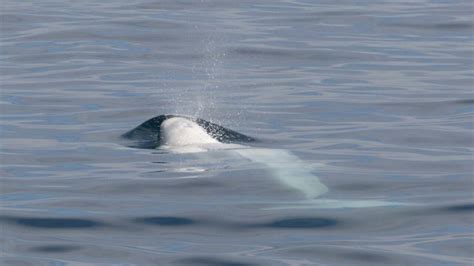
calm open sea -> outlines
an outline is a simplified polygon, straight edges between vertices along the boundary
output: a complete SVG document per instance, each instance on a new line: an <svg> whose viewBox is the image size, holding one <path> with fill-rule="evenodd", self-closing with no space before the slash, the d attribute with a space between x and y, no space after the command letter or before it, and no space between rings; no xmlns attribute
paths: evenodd
<svg viewBox="0 0 474 266"><path fill-rule="evenodd" d="M253 265L472 265L474 246L473 145L474 82L473 72L473 3L469 1L416 0L412 1L312 1L306 0L264 1L158 1L140 0L118 1L23 1L5 0L1 3L0 66L1 72L0 265ZM320 199L375 200L403 203L395 206L360 208L337 208L295 204L303 199L301 193L280 183L265 166L222 150L205 154L182 154L126 147L120 135L153 116L171 113L197 116L262 140L258 147L285 150L298 157L330 189Z"/></svg>

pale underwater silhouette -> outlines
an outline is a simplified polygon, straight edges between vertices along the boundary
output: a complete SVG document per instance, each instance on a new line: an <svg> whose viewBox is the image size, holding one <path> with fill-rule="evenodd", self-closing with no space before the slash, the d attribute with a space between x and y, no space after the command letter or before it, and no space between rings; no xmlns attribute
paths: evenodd
<svg viewBox="0 0 474 266"><path fill-rule="evenodd" d="M379 200L357 200L317 199L329 191L328 187L322 183L318 177L312 173L313 168L289 151L280 149L261 148L251 147L247 144L257 140L242 134L202 119L176 115L161 115L147 121L122 136L137 141L138 146L144 148L154 148L163 149L173 153L196 153L197 157L202 152L220 151L224 150L238 155L253 162L264 165L281 184L298 191L304 195L305 199L291 202L278 202L278 206L265 209L308 208L359 208L388 206L407 205L402 203Z"/></svg>

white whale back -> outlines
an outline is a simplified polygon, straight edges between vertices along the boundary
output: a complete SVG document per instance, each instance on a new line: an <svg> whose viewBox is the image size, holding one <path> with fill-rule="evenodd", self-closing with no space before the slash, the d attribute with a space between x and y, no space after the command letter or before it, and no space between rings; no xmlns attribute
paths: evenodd
<svg viewBox="0 0 474 266"><path fill-rule="evenodd" d="M190 145L198 145L203 144L218 143L218 141L213 138L200 126L196 123L186 118L175 117L164 120L161 126L161 144L173 147L178 147Z"/></svg>

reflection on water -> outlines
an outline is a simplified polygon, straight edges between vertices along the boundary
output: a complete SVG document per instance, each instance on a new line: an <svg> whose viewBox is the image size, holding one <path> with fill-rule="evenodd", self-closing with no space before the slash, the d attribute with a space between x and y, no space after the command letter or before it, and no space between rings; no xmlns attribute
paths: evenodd
<svg viewBox="0 0 474 266"><path fill-rule="evenodd" d="M450 206L443 208L442 209L449 212L467 212L474 211L474 204L459 204L461 205L456 205Z"/></svg>
<svg viewBox="0 0 474 266"><path fill-rule="evenodd" d="M1 29L1 87L0 110L1 158L0 215L1 265L125 264L146 265L468 265L472 264L472 225L474 221L472 187L473 107L472 1L284 1L162 1L134 0L126 3L86 1L72 3L52 0L33 3L7 0L2 3ZM267 168L235 154L219 151L194 156L128 147L119 136L149 118L168 113L196 116L263 140L256 148L288 150L306 164L329 190L317 204L307 208L299 192L281 185ZM364 208L346 208L362 202L396 202L404 204ZM330 199L348 200L336 208L327 209Z"/></svg>
<svg viewBox="0 0 474 266"><path fill-rule="evenodd" d="M62 253L76 251L80 249L81 249L81 247L72 245L41 245L43 246L38 246L31 249L32 252L47 253Z"/></svg>
<svg viewBox="0 0 474 266"><path fill-rule="evenodd" d="M196 222L191 219L178 217L145 217L141 218L138 218L134 219L135 222L140 223L152 225L163 226L179 226L195 224Z"/></svg>
<svg viewBox="0 0 474 266"><path fill-rule="evenodd" d="M177 264L182 265L198 265L215 266L219 265L234 266L254 266L259 264L240 262L235 261L237 260L232 260L220 259L213 257L192 257L190 258L183 259L176 261Z"/></svg>
<svg viewBox="0 0 474 266"><path fill-rule="evenodd" d="M91 228L100 226L103 224L90 220L83 219L63 218L29 218L25 217L3 216L5 217L0 217L1 221L27 227L39 228L44 229L70 229Z"/></svg>
<svg viewBox="0 0 474 266"><path fill-rule="evenodd" d="M313 228L311 229L319 228L330 227L334 226L338 224L338 221L332 219L322 218L295 218L291 219L286 219L274 221L264 225L262 225L266 227L279 228Z"/></svg>

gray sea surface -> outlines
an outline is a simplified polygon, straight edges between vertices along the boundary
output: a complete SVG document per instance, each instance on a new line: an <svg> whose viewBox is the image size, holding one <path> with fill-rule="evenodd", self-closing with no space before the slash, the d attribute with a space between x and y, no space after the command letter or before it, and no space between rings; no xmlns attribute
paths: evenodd
<svg viewBox="0 0 474 266"><path fill-rule="evenodd" d="M1 163L0 174L0 265L228 265L472 265L474 248L473 139L474 90L473 85L473 3L469 1L418 0L408 1L291 0L281 1L203 1L143 0L117 1L23 1L3 0L1 5L0 40L1 97L0 122ZM182 114L200 117L261 140L258 148L288 151L299 158L330 190L319 199L352 201L373 200L400 203L392 206L357 208L324 208L329 206L299 204L305 196L275 179L268 167L225 151L189 154L129 147L120 136L149 118L162 114Z"/></svg>

